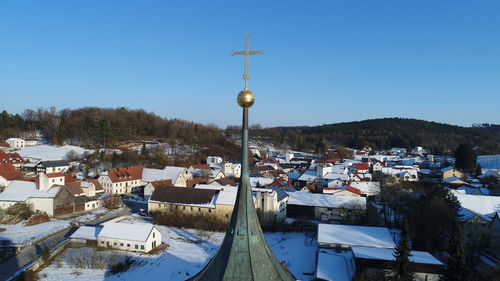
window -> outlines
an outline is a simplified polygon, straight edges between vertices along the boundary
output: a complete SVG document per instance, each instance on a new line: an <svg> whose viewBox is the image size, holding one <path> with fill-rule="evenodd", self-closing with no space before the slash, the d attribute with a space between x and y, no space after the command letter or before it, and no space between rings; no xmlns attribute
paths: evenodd
<svg viewBox="0 0 500 281"><path fill-rule="evenodd" d="M118 243L114 242L114 246L118 245L116 244Z"/></svg>
<svg viewBox="0 0 500 281"><path fill-rule="evenodd" d="M120 246L123 246L125 244L121 243L120 242Z"/></svg>
<svg viewBox="0 0 500 281"><path fill-rule="evenodd" d="M141 245L141 250L144 250L144 245Z"/></svg>
<svg viewBox="0 0 500 281"><path fill-rule="evenodd" d="M228 218L228 214L225 214L225 217Z"/></svg>
<svg viewBox="0 0 500 281"><path fill-rule="evenodd" d="M208 212L211 213L211 209L208 209Z"/></svg>
<svg viewBox="0 0 500 281"><path fill-rule="evenodd" d="M155 232L153 232L153 238L155 238Z"/></svg>
<svg viewBox="0 0 500 281"><path fill-rule="evenodd" d="M187 207L183 206L183 210L187 209L185 208Z"/></svg>
<svg viewBox="0 0 500 281"><path fill-rule="evenodd" d="M104 244L106 242L102 241L101 240L101 244Z"/></svg>
<svg viewBox="0 0 500 281"><path fill-rule="evenodd" d="M190 207L190 210L193 211L193 207Z"/></svg>
<svg viewBox="0 0 500 281"><path fill-rule="evenodd" d="M138 245L136 243L135 245L135 249L137 250L138 249Z"/></svg>
<svg viewBox="0 0 500 281"><path fill-rule="evenodd" d="M198 212L201 212L201 208L198 208Z"/></svg>
<svg viewBox="0 0 500 281"><path fill-rule="evenodd" d="M127 247L130 247L130 244L127 244Z"/></svg>

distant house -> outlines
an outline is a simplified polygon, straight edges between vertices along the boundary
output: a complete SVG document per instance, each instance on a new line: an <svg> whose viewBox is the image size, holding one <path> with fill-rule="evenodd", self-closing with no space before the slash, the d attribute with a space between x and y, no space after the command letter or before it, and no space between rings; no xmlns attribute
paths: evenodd
<svg viewBox="0 0 500 281"><path fill-rule="evenodd" d="M145 200L149 200L155 189L161 187L168 187L173 186L172 181L173 180L168 179L166 180L160 180L147 183L144 188L144 196Z"/></svg>
<svg viewBox="0 0 500 281"><path fill-rule="evenodd" d="M85 211L88 211L103 207L103 202L100 198L100 196L104 191L98 180L92 180L90 181L82 181L66 183L65 185L68 190L81 201L85 203Z"/></svg>
<svg viewBox="0 0 500 281"><path fill-rule="evenodd" d="M24 177L23 176L22 172L16 169L15 168L12 163L8 163L6 164L1 164L0 167L0 188L5 187L9 185L11 181L16 180L22 179Z"/></svg>
<svg viewBox="0 0 500 281"><path fill-rule="evenodd" d="M229 222L235 204L238 188L234 186L198 185L194 188L165 187L156 188L148 202L148 209L152 212L160 212L167 213L180 212L186 214L196 215L200 214L213 216L222 221ZM275 222L282 222L286 217L286 203L288 199L288 194L282 190L257 188L253 188L254 201L256 209L261 209L261 218L265 224L271 224Z"/></svg>
<svg viewBox="0 0 500 281"><path fill-rule="evenodd" d="M383 167L385 166L381 163L383 162L377 161L372 165L372 172L381 172Z"/></svg>
<svg viewBox="0 0 500 281"><path fill-rule="evenodd" d="M364 214L366 210L366 197L344 196L332 196L328 194L319 194L301 191L303 192L289 192L290 198L287 204L287 216L292 218L313 219L323 221L351 221L355 220L356 216Z"/></svg>
<svg viewBox="0 0 500 281"><path fill-rule="evenodd" d="M6 153L0 150L0 165L3 164L11 163L16 169L19 169L24 162L24 160L19 154L14 152L10 152Z"/></svg>
<svg viewBox="0 0 500 281"><path fill-rule="evenodd" d="M26 145L26 143L24 139L18 138L10 138L5 141L5 142L10 145L11 148L17 149L21 149L25 147Z"/></svg>
<svg viewBox="0 0 500 281"><path fill-rule="evenodd" d="M321 280L352 280L353 274L357 269L365 269L371 271L378 271L385 274L387 278L391 277L395 259L393 253L396 246L393 237L388 228L382 227L359 226L353 225L319 224L318 229L317 240L319 249L316 277ZM443 264L427 252L413 251L409 257L411 269L415 272L415 280L422 281L438 281L443 270Z"/></svg>
<svg viewBox="0 0 500 281"><path fill-rule="evenodd" d="M452 177L463 178L464 176L464 174L458 170L451 166L441 169L441 171L442 179L446 179Z"/></svg>
<svg viewBox="0 0 500 281"><path fill-rule="evenodd" d="M143 185L147 184L148 182L168 180L171 180L174 186L182 187L186 187L187 181L193 179L192 173L186 167L167 166L163 169L156 169L144 168L142 174L142 179Z"/></svg>
<svg viewBox="0 0 500 281"><path fill-rule="evenodd" d="M108 170L107 174L99 176L98 180L102 187L106 193L115 194L125 194L130 193L134 190L141 186L142 174L143 168L139 166L134 166L127 168L116 168Z"/></svg>
<svg viewBox="0 0 500 281"><path fill-rule="evenodd" d="M161 245L161 233L153 224L138 224L120 223L108 222L110 223L105 223L102 229L97 236L98 246L102 247L111 248L122 250L141 252L146 253Z"/></svg>
<svg viewBox="0 0 500 281"><path fill-rule="evenodd" d="M47 174L54 173L66 173L68 170L70 166L67 162L63 161L42 161L37 164L36 168L37 174L43 173Z"/></svg>
<svg viewBox="0 0 500 281"><path fill-rule="evenodd" d="M47 175L41 174L36 181L21 181L15 180L6 188L4 192L0 193L0 208L3 209L7 208L17 203L25 203L34 211L41 211L46 213L50 216L57 216L75 212L84 211L85 209L83 200L79 200L64 185L51 184Z"/></svg>

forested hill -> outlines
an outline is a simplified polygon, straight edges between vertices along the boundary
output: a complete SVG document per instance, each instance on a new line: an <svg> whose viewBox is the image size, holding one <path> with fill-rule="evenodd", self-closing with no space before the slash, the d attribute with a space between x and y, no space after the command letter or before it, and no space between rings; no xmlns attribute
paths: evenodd
<svg viewBox="0 0 500 281"><path fill-rule="evenodd" d="M143 110L133 110L125 108L108 108L86 107L78 109L65 109L58 111L54 108L33 110L26 110L21 114L10 114L4 110L0 115L0 140L17 136L26 137L26 132L40 131L47 140L54 144L60 144L68 142L77 144L92 148L101 148L105 143L107 147L112 147L127 142L145 140L156 140L174 144L196 146L204 148L213 147L218 151L223 150L234 151L237 156L238 147L225 136L222 130L214 126L205 125L176 119L167 119Z"/></svg>
<svg viewBox="0 0 500 281"><path fill-rule="evenodd" d="M252 135L262 139L268 139L276 145L290 145L291 148L308 151L320 151L322 147L329 145L342 145L354 148L362 148L365 144L375 148L385 149L395 147L413 148L418 145L429 149L434 153L444 153L455 150L459 144L468 142L478 147L480 154L500 153L500 125L483 124L470 127L464 127L413 119L397 118L384 118L382 119L373 119L361 121L340 123L309 127L292 127L256 128L252 129Z"/></svg>

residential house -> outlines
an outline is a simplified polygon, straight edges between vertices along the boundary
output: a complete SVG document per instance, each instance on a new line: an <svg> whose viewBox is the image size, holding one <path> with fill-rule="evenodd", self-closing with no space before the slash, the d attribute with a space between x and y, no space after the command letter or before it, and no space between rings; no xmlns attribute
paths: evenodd
<svg viewBox="0 0 500 281"><path fill-rule="evenodd" d="M11 163L16 169L19 169L24 162L24 159L18 153L14 152L10 152L6 153L2 151L0 151L0 165L3 164Z"/></svg>
<svg viewBox="0 0 500 281"><path fill-rule="evenodd" d="M12 163L9 163L5 164L1 164L0 167L0 188L3 188L7 186L14 180L19 180L23 178L23 176L22 172L18 170L14 167Z"/></svg>
<svg viewBox="0 0 500 281"><path fill-rule="evenodd" d="M287 216L292 218L307 219L312 219L324 221L332 221L351 222L356 220L357 216L363 215L366 211L366 197L344 196L332 196L328 194L319 194L303 191L299 192L289 192L290 198L287 204Z"/></svg>
<svg viewBox="0 0 500 281"><path fill-rule="evenodd" d="M393 237L388 228L382 227L359 226L353 225L323 224L319 224L317 237L318 247L318 261L316 273L316 277L322 280L352 280L354 269L365 269L369 271L376 271L384 273L387 278L391 278L395 260L393 253L396 246ZM415 280L422 281L438 281L443 270L443 264L427 252L412 251L410 258L409 256L411 269L415 272Z"/></svg>
<svg viewBox="0 0 500 281"><path fill-rule="evenodd" d="M24 139L18 138L10 138L5 141L11 148L17 149L21 149L25 147L26 145L26 143Z"/></svg>
<svg viewBox="0 0 500 281"><path fill-rule="evenodd" d="M147 202L151 196L156 188L163 187L169 187L174 186L171 179L167 179L165 180L161 180L149 182L145 185L144 190L144 198Z"/></svg>
<svg viewBox="0 0 500 281"><path fill-rule="evenodd" d="M125 194L130 193L134 190L138 189L142 184L142 180L143 168L139 166L133 166L128 168L116 168L108 170L108 172L99 176L98 180L100 184L106 193L115 194Z"/></svg>
<svg viewBox="0 0 500 281"><path fill-rule="evenodd" d="M148 208L150 212L181 212L185 214L189 214L196 215L200 214L209 215L223 222L229 222L234 206L236 199L238 187L234 186L198 185L194 188L162 187L155 189L148 203ZM253 188L254 201L255 205L259 212L264 224L271 224L277 222L282 222L286 217L286 203L288 199L288 194L281 190L257 188Z"/></svg>
<svg viewBox="0 0 500 281"><path fill-rule="evenodd" d="M446 179L452 177L463 178L464 176L464 174L460 171L451 166L441 169L441 171L442 179Z"/></svg>
<svg viewBox="0 0 500 281"><path fill-rule="evenodd" d="M84 202L78 199L63 185L52 184L47 176L42 173L37 179L37 181L29 181L25 180L21 181L15 180L6 188L4 192L0 193L0 208L3 209L7 208L17 203L25 203L29 206L31 210L44 212L52 217L85 210Z"/></svg>
<svg viewBox="0 0 500 281"><path fill-rule="evenodd" d="M70 166L67 162L63 161L42 161L37 164L36 168L37 174L43 173L47 174L54 173L66 173L68 170Z"/></svg>
<svg viewBox="0 0 500 281"><path fill-rule="evenodd" d="M188 169L184 167L167 166L163 169L156 169L144 168L142 174L142 178L143 186L149 182L167 180L171 180L174 186L182 187L186 187L187 181L193 179L193 175Z"/></svg>
<svg viewBox="0 0 500 281"><path fill-rule="evenodd" d="M121 223L109 222L104 224L102 229L97 236L97 242L100 247L112 248L122 250L147 253L161 245L162 238L161 233L154 225L150 224L136 223L132 224L128 223Z"/></svg>

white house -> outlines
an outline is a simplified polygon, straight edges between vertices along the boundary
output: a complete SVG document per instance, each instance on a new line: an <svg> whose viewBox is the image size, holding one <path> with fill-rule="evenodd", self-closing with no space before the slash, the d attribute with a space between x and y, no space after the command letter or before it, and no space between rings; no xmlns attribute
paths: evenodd
<svg viewBox="0 0 500 281"><path fill-rule="evenodd" d="M104 226L97 236L98 246L102 247L111 248L122 250L142 252L147 253L161 244L161 233L153 224L144 224L140 223L134 224L109 222L104 224Z"/></svg>
<svg viewBox="0 0 500 281"><path fill-rule="evenodd" d="M6 140L6 143L9 144L10 147L16 149L21 149L25 147L26 145L26 143L24 139L18 138L10 138Z"/></svg>
<svg viewBox="0 0 500 281"><path fill-rule="evenodd" d="M67 162L63 161L41 161L36 165L37 174L42 173L50 174L51 173L66 173L68 170L70 166Z"/></svg>
<svg viewBox="0 0 500 281"><path fill-rule="evenodd" d="M208 156L207 159L207 164L211 165L214 164L219 164L223 162L223 159L221 157L215 156Z"/></svg>
<svg viewBox="0 0 500 281"><path fill-rule="evenodd" d="M142 176L143 168L139 166L133 166L128 168L119 168L111 169L105 174L99 176L98 181L106 193L115 194L126 194L131 192L141 186L142 182Z"/></svg>
<svg viewBox="0 0 500 281"><path fill-rule="evenodd" d="M174 186L183 187L187 187L187 181L193 178L191 173L188 168L182 167L171 166L167 166L163 169L157 169L143 168L142 174L142 178L143 186L151 182L158 181L171 180Z"/></svg>

